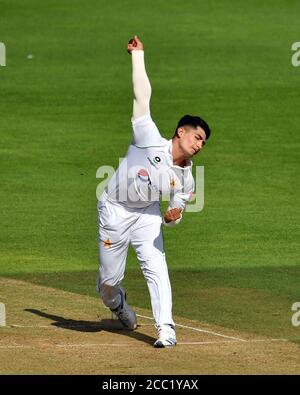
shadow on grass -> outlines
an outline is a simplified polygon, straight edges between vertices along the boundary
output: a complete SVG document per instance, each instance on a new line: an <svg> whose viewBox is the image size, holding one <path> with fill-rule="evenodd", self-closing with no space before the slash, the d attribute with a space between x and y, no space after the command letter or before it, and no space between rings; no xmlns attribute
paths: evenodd
<svg viewBox="0 0 300 395"><path fill-rule="evenodd" d="M148 344L153 344L156 339L150 336L141 333L136 331L130 331L123 327L121 323L117 320L109 319L103 319L100 321L88 321L68 319L63 317L52 314L50 314L34 309L24 309L24 311L31 313L50 320L55 321L51 325L63 329L76 331L83 332L99 332L104 331L112 333L118 333L125 336L129 337Z"/></svg>

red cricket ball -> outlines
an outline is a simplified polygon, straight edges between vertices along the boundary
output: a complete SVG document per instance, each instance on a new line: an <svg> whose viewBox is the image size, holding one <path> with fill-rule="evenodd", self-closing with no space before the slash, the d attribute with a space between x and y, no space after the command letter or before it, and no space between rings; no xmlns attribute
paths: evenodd
<svg viewBox="0 0 300 395"><path fill-rule="evenodd" d="M135 48L137 45L137 43L134 38L133 38L129 40L128 44L132 44ZM128 53L130 53L132 52L128 50Z"/></svg>

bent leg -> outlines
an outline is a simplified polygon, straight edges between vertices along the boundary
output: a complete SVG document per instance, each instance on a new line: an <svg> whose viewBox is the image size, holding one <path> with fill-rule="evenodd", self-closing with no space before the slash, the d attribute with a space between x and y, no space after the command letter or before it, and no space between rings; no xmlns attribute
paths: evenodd
<svg viewBox="0 0 300 395"><path fill-rule="evenodd" d="M127 213L122 208L112 205L108 201L98 207L99 217L99 257L100 263L99 272L99 276L97 280L97 289L105 305L111 309L115 309L119 306L121 302L120 285L124 277L129 241L129 227L124 225L128 225L125 218L123 222L122 219Z"/></svg>
<svg viewBox="0 0 300 395"><path fill-rule="evenodd" d="M98 288L101 298L106 306L113 310L121 304L120 285L124 277L128 247L128 245L125 241L117 243L113 246L109 247L104 246L104 242L102 240L99 246L100 258L100 262L98 284Z"/></svg>

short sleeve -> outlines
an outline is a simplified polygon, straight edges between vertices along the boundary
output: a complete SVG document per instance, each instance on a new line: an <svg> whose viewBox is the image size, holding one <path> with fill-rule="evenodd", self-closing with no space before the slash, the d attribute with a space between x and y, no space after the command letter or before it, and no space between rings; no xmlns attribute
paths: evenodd
<svg viewBox="0 0 300 395"><path fill-rule="evenodd" d="M138 147L142 148L152 146L163 146L164 142L155 123L153 121L149 112L147 114L135 119L132 118L133 139L132 144Z"/></svg>

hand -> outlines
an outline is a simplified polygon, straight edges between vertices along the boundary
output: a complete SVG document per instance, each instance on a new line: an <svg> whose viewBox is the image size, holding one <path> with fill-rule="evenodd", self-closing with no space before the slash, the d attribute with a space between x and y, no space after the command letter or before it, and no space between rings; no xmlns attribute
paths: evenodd
<svg viewBox="0 0 300 395"><path fill-rule="evenodd" d="M127 46L127 50L130 55L133 50L144 50L144 48L143 44L139 39L137 35L135 35L134 38L130 39L128 44Z"/></svg>
<svg viewBox="0 0 300 395"><path fill-rule="evenodd" d="M181 217L181 215L182 209L178 208L173 208L165 213L164 218L165 222L168 223L172 221L175 221Z"/></svg>

